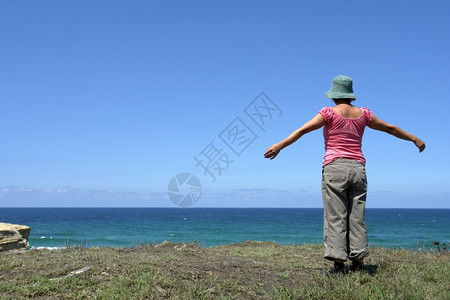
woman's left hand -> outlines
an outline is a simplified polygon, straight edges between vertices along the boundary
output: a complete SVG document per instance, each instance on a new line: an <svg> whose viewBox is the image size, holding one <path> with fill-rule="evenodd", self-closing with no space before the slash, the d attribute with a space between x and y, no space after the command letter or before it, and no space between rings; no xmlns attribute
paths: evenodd
<svg viewBox="0 0 450 300"><path fill-rule="evenodd" d="M265 152L264 157L272 160L273 159L278 155L282 148L282 145L281 147L280 142L269 147L267 151Z"/></svg>

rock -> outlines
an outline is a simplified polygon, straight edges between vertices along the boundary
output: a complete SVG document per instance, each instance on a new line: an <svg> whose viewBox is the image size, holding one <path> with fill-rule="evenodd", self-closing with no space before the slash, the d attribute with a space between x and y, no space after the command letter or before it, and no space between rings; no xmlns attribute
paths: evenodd
<svg viewBox="0 0 450 300"><path fill-rule="evenodd" d="M188 246L185 244L181 245L183 246L175 246L175 249L179 251L184 249Z"/></svg>
<svg viewBox="0 0 450 300"><path fill-rule="evenodd" d="M155 247L162 247L171 246L175 244L169 242L166 240L163 241L163 242L154 246Z"/></svg>
<svg viewBox="0 0 450 300"><path fill-rule="evenodd" d="M29 238L31 228L27 226L23 225L19 225L6 223L0 223L0 252L11 250L24 249L29 249L28 236Z"/></svg>
<svg viewBox="0 0 450 300"><path fill-rule="evenodd" d="M73 271L66 275L60 277L49 279L53 281L54 280L64 279L65 278L72 277L72 276L80 274L89 270L93 267L92 266L89 266Z"/></svg>

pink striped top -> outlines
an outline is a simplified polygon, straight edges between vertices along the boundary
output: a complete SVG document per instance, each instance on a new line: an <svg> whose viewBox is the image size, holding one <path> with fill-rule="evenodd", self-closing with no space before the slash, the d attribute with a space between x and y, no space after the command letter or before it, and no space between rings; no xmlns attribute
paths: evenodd
<svg viewBox="0 0 450 300"><path fill-rule="evenodd" d="M371 122L372 114L368 108L363 107L361 116L358 118L348 118L341 116L334 110L330 107L324 107L319 112L323 117L325 121L325 125L323 128L323 132L325 144L325 153L323 162L323 166L339 158L353 159L358 161L365 165L365 159L361 149L362 137L366 126Z"/></svg>

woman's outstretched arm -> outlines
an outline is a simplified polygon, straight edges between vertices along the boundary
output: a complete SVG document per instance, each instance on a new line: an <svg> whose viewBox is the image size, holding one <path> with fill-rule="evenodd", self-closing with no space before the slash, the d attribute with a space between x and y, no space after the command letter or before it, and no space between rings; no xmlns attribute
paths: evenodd
<svg viewBox="0 0 450 300"><path fill-rule="evenodd" d="M394 125L389 124L379 119L373 115L372 114L372 119L369 125L368 125L370 128L388 133L398 138L403 139L408 141L412 141L419 150L419 153L423 151L426 147L424 142L415 136L406 132L400 128Z"/></svg>
<svg viewBox="0 0 450 300"><path fill-rule="evenodd" d="M279 153L282 149L290 145L296 141L302 136L307 133L320 128L324 125L325 122L322 115L319 112L314 118L307 122L297 130L290 134L287 138L280 142L271 146L267 150L264 155L265 158L274 159Z"/></svg>

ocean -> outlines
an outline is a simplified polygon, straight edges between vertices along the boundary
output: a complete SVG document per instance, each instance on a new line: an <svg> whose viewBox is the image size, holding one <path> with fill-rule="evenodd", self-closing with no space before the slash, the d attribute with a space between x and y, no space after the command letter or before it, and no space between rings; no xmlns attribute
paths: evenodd
<svg viewBox="0 0 450 300"><path fill-rule="evenodd" d="M249 240L272 241L281 244L322 244L323 210L320 208L0 208L0 222L4 222L31 226L30 248L55 248L69 246L77 246L92 247L96 246L125 247L137 246L141 244L160 243L166 240L174 243L195 242L207 247L240 242ZM448 244L450 233L450 209L366 209L369 245L373 247L404 248L416 250L426 247L433 247L433 241Z"/></svg>

